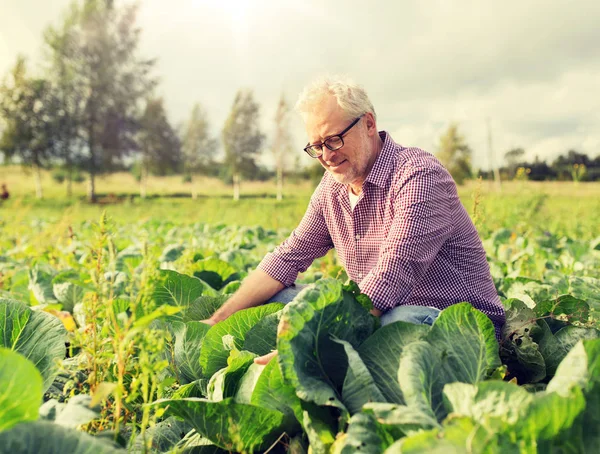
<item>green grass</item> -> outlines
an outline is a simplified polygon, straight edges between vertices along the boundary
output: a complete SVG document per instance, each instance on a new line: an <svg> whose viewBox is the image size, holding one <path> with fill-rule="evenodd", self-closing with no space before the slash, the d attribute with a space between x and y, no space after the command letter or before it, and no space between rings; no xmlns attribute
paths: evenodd
<svg viewBox="0 0 600 454"><path fill-rule="evenodd" d="M52 224L76 224L86 221L97 221L104 210L118 224L127 224L152 219L168 220L176 224L202 222L211 224L260 225L266 228L294 228L302 217L313 189L309 181L286 185L284 200L279 203L275 198L275 186L273 182L243 182L242 187L242 198L238 203L231 200L231 188L218 180L203 178L194 181L200 196L194 200L190 198L191 185L177 176L150 179L148 187L149 199L138 198L139 186L131 175L123 173L98 178L97 187L100 198L100 204L89 204L85 198L86 188L85 183L75 184L73 198L67 198L65 184L55 183L47 172L43 175L44 200L35 199L33 176L23 173L18 167L0 167L0 182L7 182L12 197L0 207L0 219L6 226L17 223L28 225L34 220L40 219ZM600 235L600 183L549 182L545 183L521 181L504 183L499 194L490 182L471 182L459 188L460 197L483 237L500 228L508 228L522 234L535 230L543 230L583 240L593 239ZM474 199L480 200L474 213Z"/></svg>

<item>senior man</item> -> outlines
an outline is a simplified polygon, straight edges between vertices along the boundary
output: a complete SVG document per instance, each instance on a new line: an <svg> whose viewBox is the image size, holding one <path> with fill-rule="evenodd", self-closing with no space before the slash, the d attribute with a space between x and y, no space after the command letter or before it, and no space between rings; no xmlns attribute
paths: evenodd
<svg viewBox="0 0 600 454"><path fill-rule="evenodd" d="M206 323L215 324L239 310L269 301L289 302L292 288L299 272L305 271L314 260L334 248L348 275L373 302L373 314L381 317L382 325L398 320L431 324L441 310L455 303L467 301L491 318L498 336L506 318L492 280L481 241L473 224L461 203L452 177L434 156L418 148L408 148L395 143L388 133L377 129L375 112L365 90L344 78L325 78L306 88L300 96L295 108L304 119L309 142L304 151L312 158L318 159L326 172L312 196L306 213L298 226L285 241L263 259L257 270L250 274L238 290ZM268 355L257 361L265 364L273 355Z"/></svg>

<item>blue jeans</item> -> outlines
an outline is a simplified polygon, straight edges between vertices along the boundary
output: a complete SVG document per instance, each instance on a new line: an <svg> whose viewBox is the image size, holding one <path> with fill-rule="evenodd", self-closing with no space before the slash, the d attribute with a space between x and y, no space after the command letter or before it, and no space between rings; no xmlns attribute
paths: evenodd
<svg viewBox="0 0 600 454"><path fill-rule="evenodd" d="M398 321L402 321L417 324L423 324L432 325L439 314L440 310L436 308L424 306L405 305L399 306L381 315L380 320L382 326ZM266 302L277 302L286 304L292 301L308 284L298 284L286 288L279 292Z"/></svg>

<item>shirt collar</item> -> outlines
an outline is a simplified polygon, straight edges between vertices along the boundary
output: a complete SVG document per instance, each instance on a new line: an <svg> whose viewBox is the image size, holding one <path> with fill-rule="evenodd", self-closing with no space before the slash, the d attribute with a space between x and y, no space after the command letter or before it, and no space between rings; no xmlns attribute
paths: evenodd
<svg viewBox="0 0 600 454"><path fill-rule="evenodd" d="M365 181L380 187L385 187L387 181L393 168L390 162L397 153L397 148L398 146L387 132L381 131L379 134L383 142L383 146L370 172Z"/></svg>

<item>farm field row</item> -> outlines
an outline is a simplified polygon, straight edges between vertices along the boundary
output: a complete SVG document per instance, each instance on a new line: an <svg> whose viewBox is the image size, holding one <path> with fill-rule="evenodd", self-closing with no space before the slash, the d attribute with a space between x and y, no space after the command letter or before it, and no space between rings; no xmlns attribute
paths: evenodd
<svg viewBox="0 0 600 454"><path fill-rule="evenodd" d="M600 445L600 312L600 243L598 228L598 199L585 192L556 194L525 185L526 190L496 194L488 189L463 188L461 195L482 236L494 282L507 311L507 323L499 343L490 320L465 302L444 310L432 327L396 323L382 328L369 313L370 303L346 277L334 254L328 254L301 276L301 282L315 283L286 306L275 303L241 311L213 327L199 323L223 303L266 253L281 241L301 216L308 199L303 194L280 201L252 197L235 204L224 198L159 199L105 207L108 217L90 205L13 199L0 208L0 389L9 390L0 394L0 446L8 452L295 452L395 452L424 453L442 449L452 452L595 452ZM253 359L276 348L280 355L266 366L255 365Z"/></svg>

